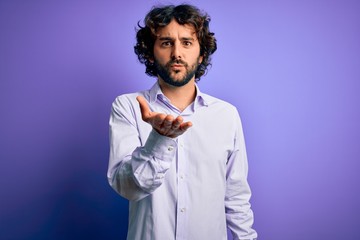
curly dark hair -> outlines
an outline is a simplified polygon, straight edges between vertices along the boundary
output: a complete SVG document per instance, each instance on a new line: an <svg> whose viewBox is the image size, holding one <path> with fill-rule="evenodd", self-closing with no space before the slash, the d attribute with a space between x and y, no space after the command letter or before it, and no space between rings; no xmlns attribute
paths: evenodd
<svg viewBox="0 0 360 240"><path fill-rule="evenodd" d="M199 9L191 5L184 4L176 6L172 5L153 7L151 11L146 16L144 20L145 27L142 27L139 22L136 36L137 42L133 49L137 55L140 62L146 65L146 73L150 76L157 76L157 70L153 61L154 57L153 49L156 38L156 32L160 27L164 27L170 23L174 19L181 25L189 24L194 27L200 46L200 54L203 58L202 62L198 67L195 76L196 81L199 81L201 76L205 74L209 65L211 65L211 60L210 56L216 51L217 47L216 40L213 33L209 30L210 17L206 13L202 13Z"/></svg>

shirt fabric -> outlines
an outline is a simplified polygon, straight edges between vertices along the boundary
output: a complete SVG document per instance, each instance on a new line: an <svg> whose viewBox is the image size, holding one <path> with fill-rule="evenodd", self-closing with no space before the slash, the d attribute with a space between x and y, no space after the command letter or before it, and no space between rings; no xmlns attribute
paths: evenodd
<svg viewBox="0 0 360 240"><path fill-rule="evenodd" d="M161 91L160 86L156 82L150 90L136 93L120 95L113 103L110 121L110 153L108 173L108 179L110 184L120 195L129 200L129 211L128 240L227 240L227 227L231 231L234 240L243 239L255 239L257 235L256 231L252 229L253 215L249 201L251 194L247 179L248 165L241 123L238 112L233 105L203 93L196 87L197 94L194 102L181 112L174 106L170 102ZM143 95L148 102L151 111L183 117L184 121L191 121L193 126L184 133L176 138L170 138L159 134L147 123L142 120L139 105L136 99L137 95Z"/></svg>

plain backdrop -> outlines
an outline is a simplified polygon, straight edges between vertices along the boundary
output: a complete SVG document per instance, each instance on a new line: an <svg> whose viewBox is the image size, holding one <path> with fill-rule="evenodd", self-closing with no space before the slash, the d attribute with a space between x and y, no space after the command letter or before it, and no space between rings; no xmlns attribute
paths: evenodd
<svg viewBox="0 0 360 240"><path fill-rule="evenodd" d="M212 19L210 26L218 41L218 49L213 58L213 66L198 84L202 91L230 102L238 108L243 123L249 162L249 181L253 191L251 202L255 215L255 226L262 240L317 240L360 239L360 173L360 125L360 2L356 0L305 0L299 1L271 0L196 1L187 1L208 12ZM109 187L106 177L109 147L108 138L108 123L112 100L121 94L150 88L156 79L145 76L144 66L139 63L133 51L136 26L155 3L182 3L180 2L139 0L125 1L106 0L42 1L0 0L0 239L125 239L127 229L128 203Z"/></svg>

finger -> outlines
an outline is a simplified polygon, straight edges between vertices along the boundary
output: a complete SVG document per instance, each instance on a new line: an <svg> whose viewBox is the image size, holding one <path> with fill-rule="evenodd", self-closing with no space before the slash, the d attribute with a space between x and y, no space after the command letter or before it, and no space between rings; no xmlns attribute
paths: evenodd
<svg viewBox="0 0 360 240"><path fill-rule="evenodd" d="M152 119L151 124L154 128L160 129L162 126L166 117L166 115L162 113L158 113L160 114L156 114Z"/></svg>
<svg viewBox="0 0 360 240"><path fill-rule="evenodd" d="M173 121L171 129L172 128L174 130L178 129L183 121L183 118L180 116L179 116Z"/></svg>
<svg viewBox="0 0 360 240"><path fill-rule="evenodd" d="M144 121L148 121L149 117L150 119L151 113L150 109L146 100L143 96L137 96L137 98L136 98L139 103L140 108L142 116L142 118Z"/></svg>
<svg viewBox="0 0 360 240"><path fill-rule="evenodd" d="M179 127L179 128L173 130L169 136L174 138L179 136L183 134L186 131L192 126L192 123L190 122L185 122L187 123L182 123Z"/></svg>
<svg viewBox="0 0 360 240"><path fill-rule="evenodd" d="M169 129L171 128L172 124L173 124L174 118L172 115L167 115L164 120L163 125L164 128Z"/></svg>
<svg viewBox="0 0 360 240"><path fill-rule="evenodd" d="M182 123L179 128L182 132L184 132L189 129L192 125L192 123L190 122L184 122L186 123Z"/></svg>

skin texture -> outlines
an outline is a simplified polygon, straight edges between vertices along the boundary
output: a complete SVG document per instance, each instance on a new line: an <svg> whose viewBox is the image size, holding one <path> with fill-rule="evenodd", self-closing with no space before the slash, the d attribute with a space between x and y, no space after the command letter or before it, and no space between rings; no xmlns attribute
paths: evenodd
<svg viewBox="0 0 360 240"><path fill-rule="evenodd" d="M154 56L156 65L159 65L167 70L167 76L162 76L163 74L159 75L160 79L170 85L175 86L179 86L186 85L189 81L194 80L195 71L202 59L200 56L200 46L196 36L194 28L190 25L180 25L173 19L168 25L162 28L157 31L157 38L154 45ZM170 81L165 79L170 78Z"/></svg>
<svg viewBox="0 0 360 240"><path fill-rule="evenodd" d="M200 55L200 46L193 26L189 25L180 25L173 19L168 25L157 30L157 37L154 46L154 62L159 65L165 70L162 74L166 81L159 74L158 77L159 84L163 93L171 102L175 106L182 112L187 106L193 102L196 94L194 70L203 59ZM162 113L151 112L147 102L141 95L136 98L139 103L143 120L151 125L159 134L174 138L182 134L193 125L191 122L184 122L181 116L175 117L171 115L167 115Z"/></svg>

